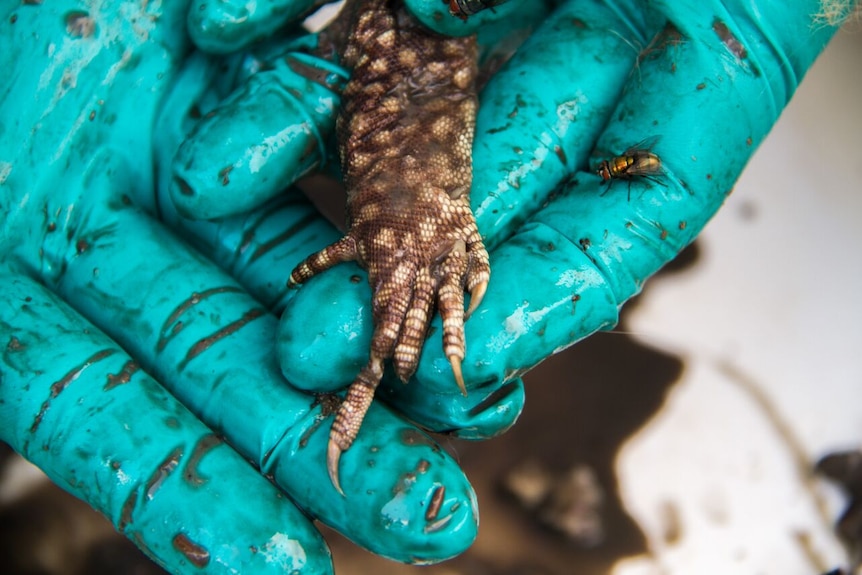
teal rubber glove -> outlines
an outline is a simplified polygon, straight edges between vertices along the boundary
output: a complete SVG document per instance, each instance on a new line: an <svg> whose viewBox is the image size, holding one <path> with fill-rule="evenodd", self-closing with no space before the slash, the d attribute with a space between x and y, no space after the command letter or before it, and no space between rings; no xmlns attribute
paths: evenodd
<svg viewBox="0 0 862 575"><path fill-rule="evenodd" d="M281 375L275 353L278 299L267 300L270 278L255 267L272 261L266 232L291 230L267 220L264 211L214 224L185 222L168 202L169 162L185 135L172 129L197 122L195 110L205 109L254 71L255 57L215 57L192 51L186 21L197 27L191 35L212 51L227 52L266 33L246 19L231 19L231 8L248 7L242 2L219 2L227 24L202 30L187 2L116 2L87 4L67 1L13 3L1 9L4 79L0 93L0 214L0 438L44 470L59 485L97 508L148 554L171 572L325 573L331 571L330 554L310 519L319 519L375 552L405 562L435 562L461 552L474 540L477 524L475 494L456 463L426 436L380 405L372 411L361 449L370 456L345 499L332 488L323 464L328 428L324 423L333 398L297 392ZM286 91L304 118L331 118L335 101L327 88L320 98L314 92L319 70L296 54L272 71L286 73ZM241 237L248 251L221 258L216 238ZM291 208L290 217L309 218L314 209L289 194L275 201ZM283 1L277 25L308 9L313 1ZM304 134L302 122L293 121L275 150L293 152L291 134ZM311 223L294 236L314 245L322 226ZM206 257L154 217L160 215L212 256ZM268 93L267 74L259 73L257 95ZM305 156L291 155L293 173Z"/></svg>
<svg viewBox="0 0 862 575"><path fill-rule="evenodd" d="M466 325L467 355L462 365L470 392L466 399L459 393L443 350L431 337L413 381L405 386L390 376L376 392L386 403L427 428L471 439L489 438L512 425L523 407L524 388L519 376L546 357L597 331L615 326L620 305L640 290L645 280L693 240L723 202L743 168L838 25L816 19L820 4L812 0L787 7L765 2L660 2L572 0L558 3L549 14L547 3L513 2L465 22L447 15L439 0L408 0L423 21L448 34L478 30L489 60L495 58L494 49L521 36L505 24L517 20L519 30L543 22L482 91L474 153L473 206L487 245L492 249L492 279L484 302ZM201 245L242 275L254 278L258 297L283 312L278 333L281 370L292 384L311 391L335 391L349 384L366 362L371 331L369 287L357 265L342 263L289 294L284 279L299 260L338 239L341 234L316 220L292 190L279 201L220 223L180 223ZM277 194L281 183L266 175L250 201L246 184L264 169L248 159L247 142L215 158L206 152L245 125L267 123L292 130L272 140L303 144L302 162L278 146L265 146L267 170L303 174L332 127L306 111L296 114L291 103L302 94L336 85L332 69L318 74L315 86L270 98L253 70L280 70L270 64L249 66L247 83L212 120L201 120L170 166L172 198L181 214L194 218L225 218ZM640 142L655 139L662 170L651 177L606 183L595 173L600 162L620 155ZM342 477L363 477L373 451L357 443L340 459ZM375 424L365 423L360 436L380 433ZM287 59L287 68L300 70L311 64ZM183 118L188 106L166 107ZM330 93L334 109L338 91Z"/></svg>

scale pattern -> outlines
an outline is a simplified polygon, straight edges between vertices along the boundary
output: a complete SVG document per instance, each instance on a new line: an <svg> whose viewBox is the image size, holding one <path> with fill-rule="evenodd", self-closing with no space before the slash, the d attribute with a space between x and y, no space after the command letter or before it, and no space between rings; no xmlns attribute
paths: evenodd
<svg viewBox="0 0 862 575"><path fill-rule="evenodd" d="M460 366L464 355L463 321L482 299L490 274L488 259L469 201L472 172L471 156L477 104L476 92L477 58L475 38L448 38L429 31L409 15L400 0L357 0L348 5L348 39L342 58L343 64L354 71L342 95L342 107L337 123L339 150L347 195L348 231L343 239L304 260L291 274L291 283L300 283L341 261L356 260L367 270L373 292L372 315L374 326L369 361L352 384L332 426L327 460L331 479L339 491L338 464L341 453L349 448L356 436L382 376L384 361L391 360L399 377L406 382L415 371L435 306L443 320L443 345L459 387L465 392ZM471 308L464 314L464 290L471 292Z"/></svg>

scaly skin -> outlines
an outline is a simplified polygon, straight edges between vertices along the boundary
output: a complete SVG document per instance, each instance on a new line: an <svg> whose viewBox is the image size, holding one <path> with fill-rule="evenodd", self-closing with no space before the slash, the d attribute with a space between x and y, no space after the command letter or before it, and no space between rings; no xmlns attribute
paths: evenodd
<svg viewBox="0 0 862 575"><path fill-rule="evenodd" d="M469 194L472 178L471 157L477 100L476 95L477 55L475 38L448 38L429 31L411 17L399 0L355 0L346 6L349 30L342 63L354 70L342 96L342 107L337 123L340 156L347 194L348 231L344 238L306 259L293 270L289 281L295 285L340 262L355 260L367 270L373 291L372 316L374 325L369 362L358 374L338 412L330 434L327 461L330 478L339 492L338 467L340 456L353 443L382 376L384 361L391 359L397 374L405 382L414 374L435 304L443 320L443 346L461 390L466 394L460 368L464 355L464 289L471 293L470 313L482 300L490 275L488 257L470 207Z"/></svg>

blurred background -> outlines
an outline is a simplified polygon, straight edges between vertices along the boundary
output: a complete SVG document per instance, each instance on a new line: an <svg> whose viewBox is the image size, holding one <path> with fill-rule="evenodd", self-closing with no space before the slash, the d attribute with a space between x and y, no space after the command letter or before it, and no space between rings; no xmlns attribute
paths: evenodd
<svg viewBox="0 0 862 575"><path fill-rule="evenodd" d="M859 573L862 515L862 267L862 122L861 25L840 32L815 66L765 143L761 146L724 207L695 244L647 285L642 295L628 305L616 332L598 334L543 363L527 375L528 403L519 424L503 437L478 444L440 438L445 447L459 459L478 492L482 520L477 542L465 555L437 567L408 567L375 557L327 530L338 575L374 573L386 575L511 575L604 574L615 575ZM162 573L97 514L46 481L40 473L6 448L0 448L0 572L18 574Z"/></svg>

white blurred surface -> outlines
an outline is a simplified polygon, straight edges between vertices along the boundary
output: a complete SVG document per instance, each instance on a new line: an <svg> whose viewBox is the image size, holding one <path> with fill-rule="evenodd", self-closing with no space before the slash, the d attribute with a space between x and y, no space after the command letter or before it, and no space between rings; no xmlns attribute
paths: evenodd
<svg viewBox="0 0 862 575"><path fill-rule="evenodd" d="M744 573L751 574L814 575L847 563L847 556L833 534L833 525L843 503L836 490L810 474L813 463L830 451L862 447L862 207L862 79L859 62L862 51L862 31L840 33L812 69L778 124L757 152L725 206L700 237L702 257L691 271L654 281L628 322L639 340L683 356L687 369L660 414L624 447L617 464L624 505L647 534L650 554L620 562L613 575Z"/></svg>

